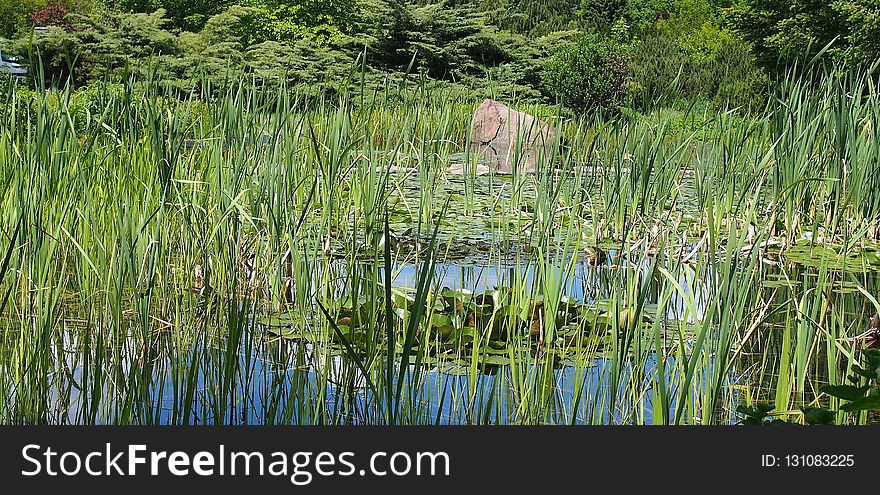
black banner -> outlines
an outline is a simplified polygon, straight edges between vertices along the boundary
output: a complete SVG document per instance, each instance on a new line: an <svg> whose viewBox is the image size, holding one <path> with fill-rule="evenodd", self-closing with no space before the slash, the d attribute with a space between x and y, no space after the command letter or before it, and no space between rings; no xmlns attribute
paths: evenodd
<svg viewBox="0 0 880 495"><path fill-rule="evenodd" d="M175 494L190 489L254 490L268 488L299 492L325 492L329 490L385 490L391 493L508 493L542 492L567 486L616 487L627 490L679 487L689 492L696 479L708 476L722 484L731 481L757 487L776 480L788 487L816 487L819 481L871 480L878 471L878 428L868 427L317 427L15 427L1 427L0 475L5 482L22 482L37 490L61 489L142 491L173 488Z"/></svg>

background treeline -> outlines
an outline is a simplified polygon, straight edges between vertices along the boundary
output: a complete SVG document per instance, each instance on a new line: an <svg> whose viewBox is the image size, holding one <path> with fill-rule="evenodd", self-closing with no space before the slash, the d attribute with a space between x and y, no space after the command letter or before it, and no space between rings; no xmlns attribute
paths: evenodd
<svg viewBox="0 0 880 495"><path fill-rule="evenodd" d="M561 102L574 111L619 111L622 107L643 108L683 101L722 107L756 108L764 105L773 80L800 59L818 55L839 66L860 67L874 63L880 53L880 4L875 0L228 0L0 0L0 34L4 39L2 49L30 64L38 84L86 86L95 82L120 81L132 75L156 82L166 89L188 91L206 79L220 85L243 75L266 85L288 84L318 94L336 91L355 78L361 90L376 91L413 79L476 97L490 96L539 103Z"/></svg>

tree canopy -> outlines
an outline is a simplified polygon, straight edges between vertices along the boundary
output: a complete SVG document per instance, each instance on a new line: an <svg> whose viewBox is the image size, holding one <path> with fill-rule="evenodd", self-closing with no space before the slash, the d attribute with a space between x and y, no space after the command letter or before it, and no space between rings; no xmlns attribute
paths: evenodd
<svg viewBox="0 0 880 495"><path fill-rule="evenodd" d="M403 80L410 74L475 95L565 104L577 111L590 111L610 106L656 104L673 94L679 98L705 101L718 106L747 107L761 101L774 74L785 71L800 57L815 55L831 42L824 56L836 63L855 67L876 60L880 51L880 2L870 0L579 0L214 0L0 0L0 26L6 50L27 58L30 64L41 64L48 82L82 84L144 70L170 88L186 89L198 76L221 80L232 73L245 74L271 83L306 84L319 92L341 83L359 59L370 84L382 85L389 79Z"/></svg>

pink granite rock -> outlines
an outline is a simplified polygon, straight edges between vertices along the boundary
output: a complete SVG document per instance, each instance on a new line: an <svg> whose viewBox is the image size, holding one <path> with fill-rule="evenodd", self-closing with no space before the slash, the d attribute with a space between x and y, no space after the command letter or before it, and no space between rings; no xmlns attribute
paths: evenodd
<svg viewBox="0 0 880 495"><path fill-rule="evenodd" d="M485 99L473 114L473 123L472 145L478 150L480 157L488 160L496 173L509 174L516 170L521 173L534 173L539 159L543 156L544 163L549 163L553 144L556 139L556 130L551 126L529 114L517 111L497 101Z"/></svg>

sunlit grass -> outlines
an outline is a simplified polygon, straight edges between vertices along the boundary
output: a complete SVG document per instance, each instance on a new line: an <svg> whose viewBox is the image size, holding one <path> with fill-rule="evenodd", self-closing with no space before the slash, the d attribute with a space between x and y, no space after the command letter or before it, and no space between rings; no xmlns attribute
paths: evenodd
<svg viewBox="0 0 880 495"><path fill-rule="evenodd" d="M818 391L824 383L839 383L859 357L860 340L874 309L864 294L876 294L878 202L878 96L868 76L817 72L782 84L778 98L760 115L732 111L699 116L700 128L682 127L667 113L612 119L554 120L564 137L540 161L537 175L510 177L449 174L449 165L475 165L468 132L473 103L419 89L383 95L306 99L293 88L256 88L244 82L221 91L205 86L196 97L114 87L98 94L98 104L84 111L72 91L9 91L0 116L1 254L0 420L6 423L557 423L733 423L738 404L769 400L780 418L801 423L800 407L838 404ZM474 265L486 287L464 280L449 288L439 269ZM868 422L869 416L838 413L837 422ZM411 284L394 281L409 269Z"/></svg>

